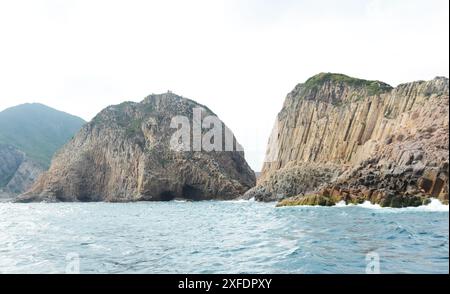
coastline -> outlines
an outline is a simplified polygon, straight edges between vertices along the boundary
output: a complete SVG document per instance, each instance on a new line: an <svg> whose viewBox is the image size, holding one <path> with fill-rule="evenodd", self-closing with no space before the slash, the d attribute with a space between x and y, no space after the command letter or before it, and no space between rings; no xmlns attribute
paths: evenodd
<svg viewBox="0 0 450 294"><path fill-rule="evenodd" d="M25 202L15 202L13 196L9 198L4 198L0 197L0 204L18 204L22 205L33 204L97 204L101 203L106 204L142 204L146 203L153 204L168 204L175 203L184 204L207 203L226 203L246 204L250 203L272 205L277 209L308 208L340 208L357 207L375 210L406 211L417 211L440 212L449 212L450 205L442 202L442 201L436 198L429 198L429 203L417 206L393 207L383 207L378 204L375 204L369 201L365 201L361 203L347 203L342 200L332 205L312 205L308 204L300 205L280 205L281 201L269 201L263 202L252 199L246 199L238 198L230 200L210 200L192 201L184 199L176 199L169 201L129 201L125 202L109 201L95 201L83 202L79 201L75 202L74 201L68 202L57 201Z"/></svg>

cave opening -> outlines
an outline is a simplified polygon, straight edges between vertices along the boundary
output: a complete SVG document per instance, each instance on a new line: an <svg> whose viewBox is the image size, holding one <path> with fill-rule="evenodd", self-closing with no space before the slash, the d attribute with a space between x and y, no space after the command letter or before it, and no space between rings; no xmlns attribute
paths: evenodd
<svg viewBox="0 0 450 294"><path fill-rule="evenodd" d="M176 198L175 194L171 191L162 191L164 192L160 193L160 201L171 201L175 199Z"/></svg>
<svg viewBox="0 0 450 294"><path fill-rule="evenodd" d="M192 200L201 200L203 196L203 192L199 189L193 186L189 185L184 185L182 190L182 194L185 199Z"/></svg>

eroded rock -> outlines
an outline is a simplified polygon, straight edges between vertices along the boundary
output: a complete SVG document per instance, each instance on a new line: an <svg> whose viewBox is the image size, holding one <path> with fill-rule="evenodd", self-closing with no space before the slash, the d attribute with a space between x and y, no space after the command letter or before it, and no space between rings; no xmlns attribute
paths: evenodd
<svg viewBox="0 0 450 294"><path fill-rule="evenodd" d="M112 202L135 201L165 201L179 198L192 200L231 199L238 197L255 185L255 175L246 162L242 151L177 151L170 147L170 141L176 129L171 127L172 119L177 116L187 117L192 124L194 108L201 108L203 117L215 115L208 108L190 100L171 93L159 95L152 95L146 98L140 103L128 102L106 108L81 130L55 157L50 168L29 191L19 197L18 201L108 201ZM234 144L239 145L233 135Z"/></svg>

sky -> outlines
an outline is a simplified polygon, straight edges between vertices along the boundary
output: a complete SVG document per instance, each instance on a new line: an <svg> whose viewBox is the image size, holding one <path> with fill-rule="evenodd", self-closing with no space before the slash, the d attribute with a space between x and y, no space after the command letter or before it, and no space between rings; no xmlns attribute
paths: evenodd
<svg viewBox="0 0 450 294"><path fill-rule="evenodd" d="M245 149L247 160L254 170L259 171L263 163L267 141L277 114L281 108L285 97L297 84L320 72L337 72L360 78L381 80L394 86L404 82L432 79L436 76L449 76L449 0L188 0L119 0L0 0L0 110L23 103L38 102L89 120L104 107L126 101L140 101L149 94L171 91L206 105L212 110L229 126Z"/></svg>

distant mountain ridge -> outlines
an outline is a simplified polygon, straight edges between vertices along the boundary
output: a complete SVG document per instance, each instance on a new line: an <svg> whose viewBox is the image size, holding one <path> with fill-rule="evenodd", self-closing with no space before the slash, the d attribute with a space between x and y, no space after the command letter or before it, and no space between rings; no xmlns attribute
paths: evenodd
<svg viewBox="0 0 450 294"><path fill-rule="evenodd" d="M9 108L0 112L0 196L5 195L10 196L22 193L30 187L34 182L48 167L53 156L56 151L69 141L72 136L78 131L85 122L81 118L62 112L41 104L34 103L32 104L24 104Z"/></svg>
<svg viewBox="0 0 450 294"><path fill-rule="evenodd" d="M29 103L20 105L6 109L0 112L0 143L12 146L24 152L30 158L47 168L50 164L51 159L54 153L68 141L81 127L85 122L83 119L38 103Z"/></svg>

